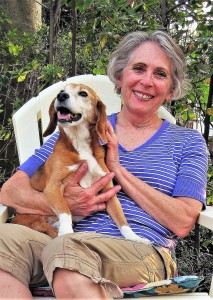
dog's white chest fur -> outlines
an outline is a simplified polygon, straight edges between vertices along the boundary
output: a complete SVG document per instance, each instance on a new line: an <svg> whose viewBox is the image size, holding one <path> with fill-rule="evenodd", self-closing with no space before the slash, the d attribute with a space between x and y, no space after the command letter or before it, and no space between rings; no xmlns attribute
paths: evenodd
<svg viewBox="0 0 213 300"><path fill-rule="evenodd" d="M85 124L78 125L80 126L69 128L64 128L64 130L72 142L74 148L78 151L80 159L86 161L88 165L88 171L81 181L80 185L85 188L91 186L92 182L93 183L105 175L107 173L103 171L97 162L93 155L92 150L90 146L91 139L89 130ZM75 171L79 168L79 165L73 165L68 167L70 170Z"/></svg>

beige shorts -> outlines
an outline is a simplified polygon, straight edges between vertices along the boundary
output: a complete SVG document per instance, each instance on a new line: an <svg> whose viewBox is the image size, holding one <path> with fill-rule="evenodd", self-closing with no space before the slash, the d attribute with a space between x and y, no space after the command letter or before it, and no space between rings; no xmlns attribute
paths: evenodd
<svg viewBox="0 0 213 300"><path fill-rule="evenodd" d="M0 224L0 268L10 273L26 285L32 287L44 285L48 284L52 285L53 275L55 268L61 268L76 271L90 278L95 282L103 285L114 296L121 296L121 292L120 288L135 285L142 282L151 282L173 277L176 275L176 266L169 253L162 249L123 239L94 233L79 233L69 234L53 239L45 235L23 226L12 224Z"/></svg>

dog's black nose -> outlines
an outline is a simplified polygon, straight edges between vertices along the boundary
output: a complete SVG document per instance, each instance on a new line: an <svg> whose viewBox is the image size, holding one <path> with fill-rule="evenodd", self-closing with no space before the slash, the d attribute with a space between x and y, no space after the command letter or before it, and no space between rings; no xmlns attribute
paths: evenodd
<svg viewBox="0 0 213 300"><path fill-rule="evenodd" d="M62 102L69 98L69 95L68 94L64 92L60 92L57 96L57 100L60 102Z"/></svg>

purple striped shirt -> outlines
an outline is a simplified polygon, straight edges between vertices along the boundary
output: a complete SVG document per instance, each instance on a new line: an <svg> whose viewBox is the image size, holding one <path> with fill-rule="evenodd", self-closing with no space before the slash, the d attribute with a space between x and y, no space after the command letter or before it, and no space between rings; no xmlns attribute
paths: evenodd
<svg viewBox="0 0 213 300"><path fill-rule="evenodd" d="M206 145L204 139L198 131L174 125L165 120L159 130L144 144L131 151L127 151L119 144L119 155L120 163L130 172L137 177L156 189L170 196L175 197L180 196L193 198L203 203L205 208L206 186L206 177L208 165L208 158ZM117 195L122 205L125 215L130 226L135 233L150 240L156 245L173 249L176 244L177 236L172 232L159 223L142 209L136 202L130 198L121 190ZM121 237L120 231L108 215L106 211L101 211L87 217L76 224L74 228L75 232L82 231L95 231L98 233ZM51 138L24 163L18 168L24 171L31 177L39 165L43 164L51 153L55 142L58 136L58 132L49 137ZM109 119L115 130L116 114L112 114Z"/></svg>

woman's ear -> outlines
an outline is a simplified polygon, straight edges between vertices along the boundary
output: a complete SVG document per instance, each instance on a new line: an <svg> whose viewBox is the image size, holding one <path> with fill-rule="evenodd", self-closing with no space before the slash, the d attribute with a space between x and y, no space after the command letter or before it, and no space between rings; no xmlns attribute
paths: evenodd
<svg viewBox="0 0 213 300"><path fill-rule="evenodd" d="M174 90L171 90L168 94L165 99L165 103L166 101L167 103L170 102L174 93Z"/></svg>
<svg viewBox="0 0 213 300"><path fill-rule="evenodd" d="M117 79L116 83L116 87L117 89L121 89L122 85L122 81L120 77L119 79Z"/></svg>

